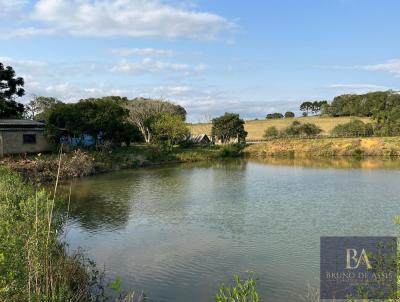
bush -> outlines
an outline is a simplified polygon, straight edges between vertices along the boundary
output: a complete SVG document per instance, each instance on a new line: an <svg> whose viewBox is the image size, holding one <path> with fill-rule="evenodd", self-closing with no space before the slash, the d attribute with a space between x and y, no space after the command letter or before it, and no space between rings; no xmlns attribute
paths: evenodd
<svg viewBox="0 0 400 302"><path fill-rule="evenodd" d="M294 137L309 136L314 136L319 134L323 131L319 127L314 124L310 123L301 124L300 122L296 121L294 121L291 125L284 129L282 134L288 136Z"/></svg>
<svg viewBox="0 0 400 302"><path fill-rule="evenodd" d="M263 137L267 139L275 138L279 136L279 132L278 129L274 126L270 126L272 127L268 127L265 131Z"/></svg>
<svg viewBox="0 0 400 302"><path fill-rule="evenodd" d="M233 277L235 285L230 287L225 287L223 283L220 286L219 291L216 295L215 302L259 302L260 300L259 295L256 289L256 284L255 279L251 277L246 280L242 280L237 274Z"/></svg>
<svg viewBox="0 0 400 302"><path fill-rule="evenodd" d="M243 154L242 152L245 146L242 144L230 144L228 145L224 145L221 147L220 154L221 157L237 157L242 155Z"/></svg>
<svg viewBox="0 0 400 302"><path fill-rule="evenodd" d="M46 180L55 180L58 173L60 179L75 178L87 176L92 175L95 171L95 162L92 156L85 152L79 149L73 151L72 155L66 154L61 155L61 164L59 170L59 159L53 158L49 159L47 158L42 160L40 156L33 164L33 171L40 177L39 181Z"/></svg>
<svg viewBox="0 0 400 302"><path fill-rule="evenodd" d="M353 136L357 137L362 136L373 136L374 134L374 129L372 125L373 124L367 123L367 124L359 120L351 120L350 122L343 124L337 125L331 132L332 135L339 136Z"/></svg>
<svg viewBox="0 0 400 302"><path fill-rule="evenodd" d="M271 114L267 114L266 119L279 119L283 118L283 115L280 113L273 113Z"/></svg>
<svg viewBox="0 0 400 302"><path fill-rule="evenodd" d="M284 117L287 118L294 118L295 116L295 114L293 112L289 111L285 113Z"/></svg>

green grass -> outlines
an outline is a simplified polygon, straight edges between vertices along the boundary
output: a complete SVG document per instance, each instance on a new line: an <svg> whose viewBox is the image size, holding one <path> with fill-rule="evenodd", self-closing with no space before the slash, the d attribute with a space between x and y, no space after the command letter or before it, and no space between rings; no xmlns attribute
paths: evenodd
<svg viewBox="0 0 400 302"><path fill-rule="evenodd" d="M51 195L43 190L37 191L32 187L23 182L20 176L8 168L0 166L0 301L31 301L35 302L44 301L78 301L80 296L84 302L91 297L96 281L100 274L82 254L76 254L72 256L67 256L66 247L59 238L63 227L63 217L59 215L57 200Z"/></svg>
<svg viewBox="0 0 400 302"><path fill-rule="evenodd" d="M329 134L332 129L339 124L343 124L349 122L353 117L325 117L313 116L311 117L304 117L283 119L269 120L256 120L246 121L245 125L245 129L248 133L247 140L259 140L263 139L264 131L269 127L273 126L280 130L284 129L288 126L294 121L298 121L302 123L313 123L323 130L323 134ZM211 131L211 124L189 124L190 132L195 135L205 133L210 135ZM370 122L373 121L369 118L356 118L366 122Z"/></svg>

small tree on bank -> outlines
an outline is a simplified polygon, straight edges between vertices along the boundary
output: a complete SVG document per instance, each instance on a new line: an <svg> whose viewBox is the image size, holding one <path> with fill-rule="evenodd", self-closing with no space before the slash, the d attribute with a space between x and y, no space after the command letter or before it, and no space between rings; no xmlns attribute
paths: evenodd
<svg viewBox="0 0 400 302"><path fill-rule="evenodd" d="M153 142L169 150L175 145L181 143L184 139L190 135L190 132L184 121L180 115L164 112L153 116L148 122L148 126L152 134L152 142Z"/></svg>
<svg viewBox="0 0 400 302"><path fill-rule="evenodd" d="M248 133L244 129L244 120L240 119L239 114L230 113L226 113L222 116L217 118L212 119L212 137L214 141L219 141L223 144L229 143L233 140L237 140L238 143L244 143Z"/></svg>
<svg viewBox="0 0 400 302"><path fill-rule="evenodd" d="M186 110L182 107L163 100L155 100L142 98L138 98L130 101L125 101L125 106L129 111L129 115L128 120L139 128L144 138L146 143L150 143L152 138L152 132L149 126L149 122L152 117L158 114L163 113L168 113L175 114L181 116L183 122L186 118Z"/></svg>

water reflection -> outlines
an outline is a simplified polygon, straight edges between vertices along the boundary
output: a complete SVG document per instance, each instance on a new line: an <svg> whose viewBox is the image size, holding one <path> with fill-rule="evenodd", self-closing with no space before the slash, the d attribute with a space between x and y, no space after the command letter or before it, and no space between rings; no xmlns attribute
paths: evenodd
<svg viewBox="0 0 400 302"><path fill-rule="evenodd" d="M368 159L360 161L349 159L319 160L270 158L262 161L240 159L121 171L73 181L70 211L71 223L68 238L72 248L82 246L100 266L105 265L111 277L122 277L126 290L144 290L153 301L178 302L196 302L211 301L220 282L229 282L233 273L254 269L259 277L259 290L267 302L298 301L301 294L305 294L308 280L316 286L319 272L319 238L323 235L339 236L394 235L396 231L393 219L400 211L398 200L400 175L399 162Z"/></svg>
<svg viewBox="0 0 400 302"><path fill-rule="evenodd" d="M400 159L386 159L378 157L370 157L366 158L358 159L351 157L319 158L296 158L274 157L269 157L261 159L251 159L251 161L271 165L300 167L317 168L351 169L400 169Z"/></svg>

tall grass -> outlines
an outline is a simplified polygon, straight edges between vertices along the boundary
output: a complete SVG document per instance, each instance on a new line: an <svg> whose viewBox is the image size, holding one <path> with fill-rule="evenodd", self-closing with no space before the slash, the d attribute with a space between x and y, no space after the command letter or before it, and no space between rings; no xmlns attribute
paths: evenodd
<svg viewBox="0 0 400 302"><path fill-rule="evenodd" d="M85 257L80 251L72 255L67 255L67 246L60 239L64 221L58 210L58 202L55 196L43 190L37 190L23 182L18 174L5 167L0 167L0 301L91 301L96 296L101 296L102 292L101 283L102 273L96 269L95 264Z"/></svg>

